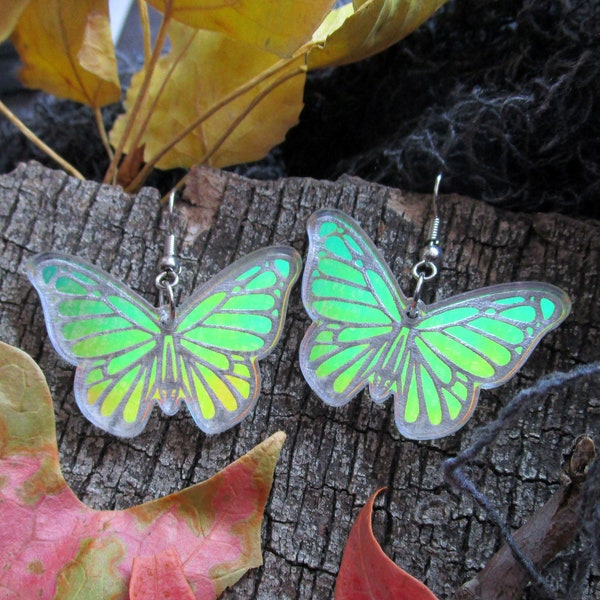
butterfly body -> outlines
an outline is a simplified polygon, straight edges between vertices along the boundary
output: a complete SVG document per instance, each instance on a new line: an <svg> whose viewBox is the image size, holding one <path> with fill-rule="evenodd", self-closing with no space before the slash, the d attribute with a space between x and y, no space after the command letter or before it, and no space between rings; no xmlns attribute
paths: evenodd
<svg viewBox="0 0 600 600"><path fill-rule="evenodd" d="M142 432L156 403L167 415L174 415L184 402L199 427L210 434L222 431L240 421L255 404L260 388L258 360L270 353L279 339L290 291L299 274L301 263L298 253L290 247L270 247L254 252L226 268L190 296L177 310L172 320L164 307L155 307L113 278L85 261L64 254L48 253L37 255L29 265L28 275L41 296L47 328L54 346L65 360L77 365L74 387L76 400L82 411L93 423L116 435L131 437Z"/></svg>
<svg viewBox="0 0 600 600"><path fill-rule="evenodd" d="M480 389L498 386L513 375L543 336L566 318L570 309L570 300L562 290L546 283L525 282L497 285L462 294L428 306L419 301L415 317L408 309L411 303L402 292L384 260L368 236L350 217L337 210L322 210L312 215L308 227L310 245L302 288L304 305L313 322L301 343L300 364L307 381L320 398L333 406L342 406L367 386L375 403L394 395L396 424L403 435L413 439L431 439L452 433L464 425L474 410Z"/></svg>

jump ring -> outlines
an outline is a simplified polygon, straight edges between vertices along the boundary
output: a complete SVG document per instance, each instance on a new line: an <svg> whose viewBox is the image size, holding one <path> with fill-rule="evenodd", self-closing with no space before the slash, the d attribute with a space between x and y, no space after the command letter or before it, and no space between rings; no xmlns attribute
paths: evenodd
<svg viewBox="0 0 600 600"><path fill-rule="evenodd" d="M417 284L416 284L409 308L406 313L408 317L412 319L417 317L418 313L417 306L420 299L423 284L426 278L424 274L420 273L418 276Z"/></svg>
<svg viewBox="0 0 600 600"><path fill-rule="evenodd" d="M155 286L160 290L164 290L168 284L168 286L175 287L179 282L179 277L177 273L171 269L167 269L160 272L157 276L155 280Z"/></svg>
<svg viewBox="0 0 600 600"><path fill-rule="evenodd" d="M415 279L419 279L422 277L425 281L429 280L433 278L437 275L438 270L435 264L429 261L422 260L415 264L412 270L412 274Z"/></svg>

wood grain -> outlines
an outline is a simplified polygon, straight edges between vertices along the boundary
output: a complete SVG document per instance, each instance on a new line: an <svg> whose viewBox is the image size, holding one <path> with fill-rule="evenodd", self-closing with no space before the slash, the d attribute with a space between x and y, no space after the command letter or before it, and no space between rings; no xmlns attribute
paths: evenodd
<svg viewBox="0 0 600 600"><path fill-rule="evenodd" d="M117 188L79 181L31 162L0 178L0 339L26 350L41 365L54 396L62 467L67 480L81 499L94 508L123 508L170 492L208 477L280 428L289 435L276 474L264 529L264 566L249 573L225 598L330 599L349 529L362 505L378 487L388 486L383 509L375 510L374 533L389 556L443 598L475 575L501 545L498 533L468 498L459 497L445 486L439 465L475 437L477 426L493 418L514 392L547 372L598 359L600 352L600 224L556 215L528 215L502 211L470 199L442 194L440 202L444 259L435 294L437 299L489 284L521 280L541 280L559 285L571 295L575 308L567 321L544 339L520 373L503 387L483 392L473 419L457 434L447 439L419 443L401 439L393 423L391 400L378 407L364 394L339 410L327 407L308 390L298 367L298 346L309 323L301 304L299 284L294 290L282 339L273 354L261 362L262 393L255 411L236 428L213 438L200 433L184 409L171 419L155 411L144 433L133 440L119 440L95 428L80 415L72 397L73 368L58 358L47 337L40 303L24 272L28 258L41 251L58 250L87 258L154 302L156 265L161 254L165 226L156 190L146 189L132 197ZM236 259L253 250L271 244L290 244L305 256L307 245L305 226L308 216L318 207L338 207L357 219L383 252L404 290L411 289L410 271L423 243L430 199L346 177L334 183L297 178L261 183L221 171L194 170L189 188L194 197L179 204L178 227L183 270L180 291L182 296ZM475 465L472 476L515 529L558 488L561 454L580 433L588 432L598 445L600 404L596 385L587 380L553 395L524 413L514 429L505 433L491 453ZM551 565L550 572L564 590L576 559L576 552ZM593 571L584 598L600 598L600 575Z"/></svg>

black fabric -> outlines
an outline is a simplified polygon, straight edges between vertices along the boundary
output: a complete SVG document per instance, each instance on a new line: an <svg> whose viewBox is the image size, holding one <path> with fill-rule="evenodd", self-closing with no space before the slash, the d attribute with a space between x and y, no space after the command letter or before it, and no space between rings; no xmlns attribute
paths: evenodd
<svg viewBox="0 0 600 600"><path fill-rule="evenodd" d="M443 190L464 194L503 206L524 210L555 210L600 218L600 2L593 0L462 0L449 2L419 30L383 54L357 64L312 76L306 90L306 106L299 126L290 133L284 148L286 174L335 179L344 172L411 191L431 191L436 172L444 172Z"/></svg>

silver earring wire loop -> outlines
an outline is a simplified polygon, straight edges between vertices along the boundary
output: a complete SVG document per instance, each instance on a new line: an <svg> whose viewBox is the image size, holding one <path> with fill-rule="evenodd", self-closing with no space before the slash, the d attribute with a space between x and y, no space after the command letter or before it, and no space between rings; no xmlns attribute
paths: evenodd
<svg viewBox="0 0 600 600"><path fill-rule="evenodd" d="M421 253L421 259L413 267L411 271L413 278L417 280L409 308L406 314L411 318L416 318L418 314L417 306L420 298L424 282L431 280L438 274L438 268L435 262L442 258L442 251L440 246L439 235L440 220L437 210L437 206L439 195L439 189L442 177L441 173L437 175L434 185L431 209L433 215L429 223L426 244Z"/></svg>
<svg viewBox="0 0 600 600"><path fill-rule="evenodd" d="M173 287L177 285L179 281L179 278L177 274L171 271L163 271L158 274L155 280L155 284L159 291L159 306L169 305L170 317L171 322L175 321L176 307L173 290ZM167 301L165 303L165 293L167 297ZM172 277L172 281L168 280Z"/></svg>
<svg viewBox="0 0 600 600"><path fill-rule="evenodd" d="M420 298L422 287L425 280L424 276L421 274L418 278L413 294L409 308L407 312L407 316L412 319L418 317L418 312L417 308Z"/></svg>
<svg viewBox="0 0 600 600"><path fill-rule="evenodd" d="M159 291L158 306L163 306L168 303L170 310L170 321L174 322L176 307L174 297L173 289L179 282L179 275L181 268L176 252L176 237L174 231L174 208L176 191L172 190L169 196L168 209L167 229L165 237L164 248L164 252L159 264L159 272L155 280L155 284ZM165 303L165 293L167 297Z"/></svg>

